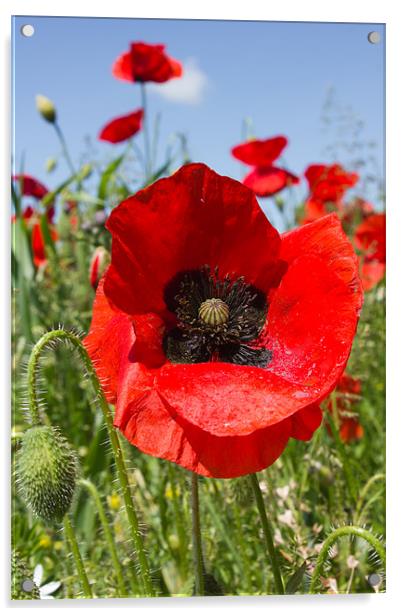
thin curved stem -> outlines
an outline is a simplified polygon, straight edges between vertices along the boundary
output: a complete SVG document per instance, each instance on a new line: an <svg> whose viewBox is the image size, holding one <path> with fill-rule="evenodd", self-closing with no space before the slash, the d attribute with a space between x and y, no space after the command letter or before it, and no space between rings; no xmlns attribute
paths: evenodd
<svg viewBox="0 0 402 616"><path fill-rule="evenodd" d="M341 537L350 535L360 537L370 544L371 546L377 553L380 558L385 570L386 562L386 556L384 547L380 541L368 530L355 526L344 526L333 531L324 542L318 556L316 565L311 580L309 592L311 594L315 594L315 589L318 584L322 570L328 556L328 553L333 544Z"/></svg>
<svg viewBox="0 0 402 616"><path fill-rule="evenodd" d="M261 521L265 542L273 572L275 582L275 586L277 594L285 594L285 592L279 565L273 539L273 534L272 527L268 519L263 498L259 484L258 479L256 474L249 475Z"/></svg>
<svg viewBox="0 0 402 616"><path fill-rule="evenodd" d="M339 429L331 412L327 411L326 418L330 427L333 438L341 461L345 476L346 483L348 488L348 491L353 503L356 503L357 499L357 487L355 477L351 468L349 458L346 452L344 444L340 437ZM337 406L336 393L332 392L330 398L334 415L337 417Z"/></svg>
<svg viewBox="0 0 402 616"><path fill-rule="evenodd" d="M385 473L379 473L372 476L366 483L362 489L359 496L356 507L355 518L358 523L359 518L364 508L364 500L372 485L376 482L381 480L385 480Z"/></svg>
<svg viewBox="0 0 402 616"><path fill-rule="evenodd" d="M131 493L125 461L118 436L113 425L113 418L99 381L89 356L78 335L59 328L43 335L33 348L28 365L28 387L29 409L33 423L41 423L37 393L36 376L38 372L41 353L47 347L58 341L63 341L72 346L77 350L86 370L87 375L96 394L97 400L103 413L115 461L117 473L128 519L131 538L139 562L143 589L146 596L155 596L153 588L149 565L140 533L138 520Z"/></svg>
<svg viewBox="0 0 402 616"><path fill-rule="evenodd" d="M193 559L195 579L195 594L202 597L205 593L204 582L204 567L202 551L200 520L199 503L198 476L193 472L191 475L191 499L192 521L192 543Z"/></svg>
<svg viewBox="0 0 402 616"><path fill-rule="evenodd" d="M58 123L54 121L53 125L62 147L63 153L69 168L72 175L76 175L76 171L69 153L66 141L63 133Z"/></svg>
<svg viewBox="0 0 402 616"><path fill-rule="evenodd" d="M144 115L143 125L144 141L145 166L146 174L146 180L150 179L152 173L151 150L149 134L149 126L148 109L146 91L146 87L145 83L141 83L141 98Z"/></svg>
<svg viewBox="0 0 402 616"><path fill-rule="evenodd" d="M123 597L127 596L127 592L124 580L123 570L118 556L116 547L104 507L101 500L99 493L95 485L90 481L86 479L80 479L79 484L85 488L90 494L94 501L109 549L117 579L118 592L117 597Z"/></svg>
<svg viewBox="0 0 402 616"><path fill-rule="evenodd" d="M78 543L68 514L66 514L63 519L64 530L69 545L71 550L79 578L81 583L85 598L93 598L93 594L86 572L85 568L79 549Z"/></svg>

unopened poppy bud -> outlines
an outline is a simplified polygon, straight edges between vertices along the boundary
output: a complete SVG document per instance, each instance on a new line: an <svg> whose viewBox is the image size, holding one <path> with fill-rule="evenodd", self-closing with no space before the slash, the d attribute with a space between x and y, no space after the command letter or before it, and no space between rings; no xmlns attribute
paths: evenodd
<svg viewBox="0 0 402 616"><path fill-rule="evenodd" d="M60 521L70 508L75 489L78 472L78 467L76 455L67 441L56 428L49 426L34 426L25 432L18 457L17 466L18 481L22 495L28 505L36 515L47 520Z"/></svg>
<svg viewBox="0 0 402 616"><path fill-rule="evenodd" d="M96 289L100 279L102 275L108 266L110 262L110 256L108 252L104 247L100 246L101 247L96 248L93 254L90 264L89 277L91 286Z"/></svg>
<svg viewBox="0 0 402 616"><path fill-rule="evenodd" d="M56 119L56 109L52 101L46 97L42 95L36 95L36 105L37 109L42 116L47 122L51 123L55 123Z"/></svg>
<svg viewBox="0 0 402 616"><path fill-rule="evenodd" d="M93 168L91 164L87 163L81 167L81 168L78 174L80 180L83 180L87 178L91 175Z"/></svg>
<svg viewBox="0 0 402 616"><path fill-rule="evenodd" d="M48 158L46 161L45 167L47 172L49 173L53 171L56 167L57 166L57 162L56 159L52 158Z"/></svg>

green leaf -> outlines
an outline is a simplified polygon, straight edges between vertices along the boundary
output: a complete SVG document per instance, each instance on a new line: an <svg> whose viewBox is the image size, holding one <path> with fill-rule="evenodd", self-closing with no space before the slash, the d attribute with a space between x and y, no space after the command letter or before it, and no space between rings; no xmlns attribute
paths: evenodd
<svg viewBox="0 0 402 616"><path fill-rule="evenodd" d="M63 182L54 190L48 193L43 197L41 201L44 206L50 205L54 200L57 195L61 192L69 185L73 182L77 180L77 175L79 174L75 174L71 176L68 179Z"/></svg>
<svg viewBox="0 0 402 616"><path fill-rule="evenodd" d="M298 589L302 583L307 567L307 563L303 561L303 564L299 567L295 571L288 581L286 585L285 592L287 594L295 594Z"/></svg>
<svg viewBox="0 0 402 616"><path fill-rule="evenodd" d="M111 162L106 168L101 177L98 190L98 199L105 200L107 196L107 191L108 185L113 175L120 165L124 159L125 155L124 153L118 157Z"/></svg>
<svg viewBox="0 0 402 616"><path fill-rule="evenodd" d="M66 201L70 200L83 203L94 205L104 205L104 200L98 198L84 191L80 191L72 193L69 192L65 193L64 197Z"/></svg>

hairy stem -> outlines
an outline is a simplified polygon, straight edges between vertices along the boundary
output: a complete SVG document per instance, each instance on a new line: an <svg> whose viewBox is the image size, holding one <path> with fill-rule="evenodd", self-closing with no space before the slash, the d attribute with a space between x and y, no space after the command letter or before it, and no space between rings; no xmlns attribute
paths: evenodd
<svg viewBox="0 0 402 616"><path fill-rule="evenodd" d="M281 573L273 540L273 534L272 527L268 519L263 498L259 484L258 479L256 474L249 475L261 521L265 542L273 572L275 582L275 586L277 594L285 594Z"/></svg>
<svg viewBox="0 0 402 616"><path fill-rule="evenodd" d="M77 572L81 583L85 598L92 598L93 596L92 591L86 572L85 568L79 549L77 540L68 514L66 514L63 519L64 531L73 556Z"/></svg>
<svg viewBox="0 0 402 616"><path fill-rule="evenodd" d="M386 565L386 556L383 544L369 531L357 526L344 526L333 531L324 542L318 556L316 565L311 580L309 592L310 594L314 594L324 567L330 549L335 542L340 538L344 536L355 536L363 539L370 544L372 548L376 551L382 562L384 569Z"/></svg>
<svg viewBox="0 0 402 616"><path fill-rule="evenodd" d="M56 121L53 125L62 147L63 154L72 175L75 175L76 173L72 160L70 156L65 138L63 133L58 123Z"/></svg>
<svg viewBox="0 0 402 616"><path fill-rule="evenodd" d="M192 543L193 559L195 579L195 594L198 596L203 596L205 591L204 586L204 568L202 550L201 535L200 522L199 501L198 476L194 473L191 474L191 499L192 521Z"/></svg>
<svg viewBox="0 0 402 616"><path fill-rule="evenodd" d="M95 485L90 481L86 479L80 479L79 484L85 488L90 494L94 501L109 549L117 579L118 593L116 596L121 597L127 596L127 592L124 580L123 570L118 556L116 547L104 507L97 489Z"/></svg>
<svg viewBox="0 0 402 616"><path fill-rule="evenodd" d="M44 349L53 343L60 341L69 344L77 350L86 370L87 375L96 394L97 400L103 413L113 451L117 473L128 519L131 538L139 563L143 590L146 596L154 596L154 593L148 561L140 533L138 520L130 489L126 466L118 435L114 428L112 415L101 386L88 354L78 335L60 328L49 332L43 335L33 348L28 365L28 395L31 418L34 425L41 424L39 408L36 378L39 370L39 360Z"/></svg>

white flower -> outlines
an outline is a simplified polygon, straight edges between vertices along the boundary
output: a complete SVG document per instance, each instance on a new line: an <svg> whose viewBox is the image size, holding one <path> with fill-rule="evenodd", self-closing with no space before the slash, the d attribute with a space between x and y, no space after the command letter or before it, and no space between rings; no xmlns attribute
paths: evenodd
<svg viewBox="0 0 402 616"><path fill-rule="evenodd" d="M35 584L39 589L40 599L54 599L52 595L61 585L61 581L52 581L42 586L41 585L43 578L43 569L42 565L38 564L34 569L33 580Z"/></svg>

